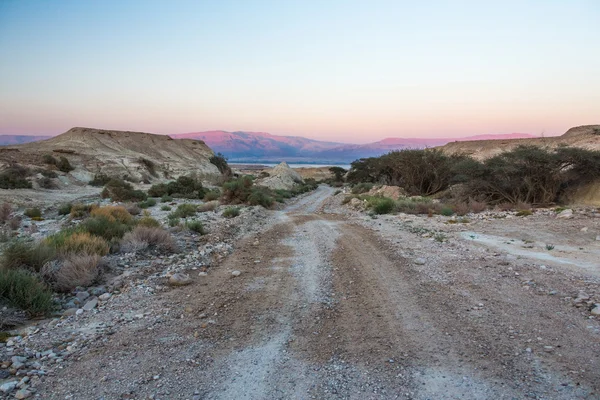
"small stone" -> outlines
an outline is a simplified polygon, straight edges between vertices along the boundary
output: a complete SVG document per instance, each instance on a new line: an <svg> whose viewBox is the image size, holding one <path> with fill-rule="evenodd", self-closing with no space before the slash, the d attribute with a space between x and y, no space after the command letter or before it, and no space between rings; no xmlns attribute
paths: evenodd
<svg viewBox="0 0 600 400"><path fill-rule="evenodd" d="M180 273L175 273L170 277L168 283L172 286L183 286L191 284L192 282L191 278L187 275Z"/></svg>
<svg viewBox="0 0 600 400"><path fill-rule="evenodd" d="M556 216L556 218L561 219L569 219L573 218L573 210L571 209L566 209L562 211Z"/></svg>
<svg viewBox="0 0 600 400"><path fill-rule="evenodd" d="M414 260L414 263L417 265L424 265L426 264L426 260L423 258L418 258Z"/></svg>
<svg viewBox="0 0 600 400"><path fill-rule="evenodd" d="M78 309L76 308L69 308L65 310L62 315L66 317L74 315L76 315L76 313Z"/></svg>
<svg viewBox="0 0 600 400"><path fill-rule="evenodd" d="M109 293L102 293L98 298L99 300L104 302L111 298L113 296Z"/></svg>
<svg viewBox="0 0 600 400"><path fill-rule="evenodd" d="M81 302L82 302L89 298L90 296L90 294L86 291L82 291L84 292L79 292L76 294L76 298Z"/></svg>
<svg viewBox="0 0 600 400"><path fill-rule="evenodd" d="M11 359L12 362L14 363L18 362L23 363L27 361L27 357L17 356L13 356Z"/></svg>
<svg viewBox="0 0 600 400"><path fill-rule="evenodd" d="M588 231L588 227L582 227L580 231L585 233L586 232Z"/></svg>
<svg viewBox="0 0 600 400"><path fill-rule="evenodd" d="M241 271L237 270L233 271L232 271L231 275L235 277L237 277L241 275Z"/></svg>
<svg viewBox="0 0 600 400"><path fill-rule="evenodd" d="M84 312L84 310L80 308L79 310L78 308L75 314L76 315L82 315Z"/></svg>
<svg viewBox="0 0 600 400"><path fill-rule="evenodd" d="M591 311L592 316L593 315L600 316L600 304L595 304Z"/></svg>
<svg viewBox="0 0 600 400"><path fill-rule="evenodd" d="M596 237L596 241L600 241L600 235L599 235L597 236Z"/></svg>
<svg viewBox="0 0 600 400"><path fill-rule="evenodd" d="M528 353L532 353L532 349L531 348L527 348L524 350Z"/></svg>
<svg viewBox="0 0 600 400"><path fill-rule="evenodd" d="M95 297L93 298L87 302L86 303L82 308L85 311L90 311L95 308L98 304L98 298Z"/></svg>
<svg viewBox="0 0 600 400"><path fill-rule="evenodd" d="M32 394L30 391L26 390L20 390L15 393L15 398L18 399L26 399L32 396Z"/></svg>
<svg viewBox="0 0 600 400"><path fill-rule="evenodd" d="M4 393L8 393L15 389L17 387L18 381L10 381L0 385L0 391Z"/></svg>
<svg viewBox="0 0 600 400"><path fill-rule="evenodd" d="M0 369L0 379L5 379L9 377L10 375L10 374L7 370L3 369Z"/></svg>
<svg viewBox="0 0 600 400"><path fill-rule="evenodd" d="M546 352L550 352L554 351L554 347L552 346L544 346L544 351Z"/></svg>
<svg viewBox="0 0 600 400"><path fill-rule="evenodd" d="M198 276L207 276L208 274L207 272L203 271L201 272L199 272Z"/></svg>

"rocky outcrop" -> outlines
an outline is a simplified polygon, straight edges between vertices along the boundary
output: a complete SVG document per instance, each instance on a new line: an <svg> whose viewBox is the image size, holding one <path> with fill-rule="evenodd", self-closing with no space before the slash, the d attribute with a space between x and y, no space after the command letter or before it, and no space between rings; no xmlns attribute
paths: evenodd
<svg viewBox="0 0 600 400"><path fill-rule="evenodd" d="M375 187L368 192L367 194L371 196L377 196L389 198L397 200L408 195L403 188L396 186L392 186L382 185L384 186Z"/></svg>
<svg viewBox="0 0 600 400"><path fill-rule="evenodd" d="M49 168L43 159L49 155L57 159L64 156L75 169L61 177L62 184L86 183L97 173L103 173L112 176L127 177L134 181L158 181L195 173L208 180L218 177L220 174L216 166L209 162L214 153L203 141L184 139L175 140L168 136L137 132L104 130L87 128L73 128L65 133L44 141L6 147L9 151L0 152L0 163L6 165L15 162L25 166L40 168Z"/></svg>
<svg viewBox="0 0 600 400"><path fill-rule="evenodd" d="M283 190L288 190L293 189L294 185L303 183L302 177L285 162L282 162L271 170L269 173L270 176L260 180L257 184L263 186L276 190L280 189Z"/></svg>

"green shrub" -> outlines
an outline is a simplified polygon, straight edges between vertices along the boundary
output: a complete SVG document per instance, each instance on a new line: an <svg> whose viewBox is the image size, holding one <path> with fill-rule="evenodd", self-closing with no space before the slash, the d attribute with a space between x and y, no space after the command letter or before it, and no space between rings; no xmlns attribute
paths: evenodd
<svg viewBox="0 0 600 400"><path fill-rule="evenodd" d="M17 164L13 164L0 173L0 189L19 189L32 188L32 184L26 178L31 175L31 171L29 169Z"/></svg>
<svg viewBox="0 0 600 400"><path fill-rule="evenodd" d="M175 211L168 215L178 218L185 218L189 217L194 216L197 214L197 206L193 204L185 203L187 204L180 204Z"/></svg>
<svg viewBox="0 0 600 400"><path fill-rule="evenodd" d="M226 218L233 218L239 216L240 212L240 209L237 207L228 207L223 211L222 216Z"/></svg>
<svg viewBox="0 0 600 400"><path fill-rule="evenodd" d="M39 272L43 265L56 257L56 250L54 247L42 242L28 242L21 240L17 240L7 245L2 254L2 269L8 269L25 268L34 271Z"/></svg>
<svg viewBox="0 0 600 400"><path fill-rule="evenodd" d="M163 211L170 211L173 209L170 206L166 205L162 205L160 209Z"/></svg>
<svg viewBox="0 0 600 400"><path fill-rule="evenodd" d="M53 170L47 169L43 169L38 171L46 178L57 178L58 176L58 174Z"/></svg>
<svg viewBox="0 0 600 400"><path fill-rule="evenodd" d="M97 173L99 174L95 174L93 179L87 183L90 184L88 185L100 187L104 186L113 179L109 176L103 173Z"/></svg>
<svg viewBox="0 0 600 400"><path fill-rule="evenodd" d="M222 199L225 204L239 204L247 202L248 199L252 192L251 189L253 186L253 181L251 177L246 175L229 181L224 183L222 193Z"/></svg>
<svg viewBox="0 0 600 400"><path fill-rule="evenodd" d="M54 309L54 303L52 299L52 293L47 286L32 274L24 270L18 269L13 270L0 270L0 298L5 300L11 306L19 308L34 316L45 314Z"/></svg>
<svg viewBox="0 0 600 400"><path fill-rule="evenodd" d="M156 201L154 198L149 198L146 200L138 203L138 206L143 209L147 209L147 208L155 206L157 202Z"/></svg>
<svg viewBox="0 0 600 400"><path fill-rule="evenodd" d="M405 198L399 199L396 203L396 207L397 211L409 214L428 214L436 212L436 205L432 202L431 198L423 197L416 197L414 198Z"/></svg>
<svg viewBox="0 0 600 400"><path fill-rule="evenodd" d="M216 190L211 190L207 191L203 199L205 202L214 201L219 199L221 195L221 193L219 189L214 189Z"/></svg>
<svg viewBox="0 0 600 400"><path fill-rule="evenodd" d="M389 198L383 197L368 197L367 200L370 207L375 214L389 214L395 210L395 204L394 200Z"/></svg>
<svg viewBox="0 0 600 400"><path fill-rule="evenodd" d="M202 222L198 220L189 220L191 221L186 221L185 225L186 229L204 236L205 233L204 228Z"/></svg>
<svg viewBox="0 0 600 400"><path fill-rule="evenodd" d="M61 215L66 215L70 214L72 208L72 204L70 203L65 203L67 204L63 204L58 207L58 214Z"/></svg>
<svg viewBox="0 0 600 400"><path fill-rule="evenodd" d="M67 173L73 170L75 170L74 169L67 158L63 156L61 156L57 164L56 165L59 170L63 172Z"/></svg>
<svg viewBox="0 0 600 400"><path fill-rule="evenodd" d="M526 209L521 209L523 210L519 210L516 214L516 216L529 216L533 214L534 213L530 210Z"/></svg>
<svg viewBox="0 0 600 400"><path fill-rule="evenodd" d="M446 207L442 207L440 211L440 214L444 216L451 216L454 214L454 210L450 207L444 206Z"/></svg>
<svg viewBox="0 0 600 400"><path fill-rule="evenodd" d="M39 208L29 208L24 211L24 215L30 218L40 217L42 216L42 212L41 211Z"/></svg>
<svg viewBox="0 0 600 400"><path fill-rule="evenodd" d="M95 217L91 217L83 221L79 226L82 231L87 232L93 235L101 237L110 242L114 239L119 239L123 237L125 233L132 229L132 224L126 224L114 219L111 219L105 216L97 216Z"/></svg>
<svg viewBox="0 0 600 400"><path fill-rule="evenodd" d="M247 199L248 204L253 205L259 205L265 208L269 208L276 202L270 190L266 188L258 186L252 187L250 196Z"/></svg>
<svg viewBox="0 0 600 400"><path fill-rule="evenodd" d="M222 154L221 153L217 153L209 159L210 162L218 168L222 175L227 176L231 176L232 172L229 166L228 165L226 157Z"/></svg>
<svg viewBox="0 0 600 400"><path fill-rule="evenodd" d="M161 196L161 202L165 203L174 201L173 200L173 197L170 196L166 194L165 194Z"/></svg>
<svg viewBox="0 0 600 400"><path fill-rule="evenodd" d="M70 213L71 218L75 219L79 219L87 217L95 206L95 205L77 203L71 206Z"/></svg>
<svg viewBox="0 0 600 400"><path fill-rule="evenodd" d="M152 228L161 227L161 225L159 221L147 215L137 220L137 226L147 227Z"/></svg>
<svg viewBox="0 0 600 400"><path fill-rule="evenodd" d="M202 182L194 176L180 176L177 180L167 183L161 183L154 185L149 189L148 194L152 197L161 197L166 195L179 198L198 199L202 199L206 193L206 189L202 186Z"/></svg>
<svg viewBox="0 0 600 400"><path fill-rule="evenodd" d="M52 165L56 165L58 164L58 160L56 158L49 154L45 154L43 157L43 161L45 164Z"/></svg>
<svg viewBox="0 0 600 400"><path fill-rule="evenodd" d="M168 225L171 227L175 227L179 225L180 223L180 217L172 213L167 216Z"/></svg>
<svg viewBox="0 0 600 400"><path fill-rule="evenodd" d="M147 169L148 173L154 177L157 177L158 175L156 171L156 166L154 162L148 159L144 158L141 158L137 161Z"/></svg>
<svg viewBox="0 0 600 400"><path fill-rule="evenodd" d="M113 201L117 201L121 202L126 201L142 201L147 199L147 195L140 190L134 190L132 185L128 183L121 179L113 178L106 184L104 189L102 193L102 198L109 198Z"/></svg>

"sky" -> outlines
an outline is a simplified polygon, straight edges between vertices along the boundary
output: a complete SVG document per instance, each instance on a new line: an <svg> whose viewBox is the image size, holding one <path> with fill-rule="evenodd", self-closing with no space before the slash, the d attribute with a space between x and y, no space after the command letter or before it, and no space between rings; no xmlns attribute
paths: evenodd
<svg viewBox="0 0 600 400"><path fill-rule="evenodd" d="M211 130L256 131L351 143L366 143L389 137L454 137L515 132L550 135L561 134L574 125L600 124L600 0L511 0L495 1L307 0L297 1L221 0L217 1L115 0L91 1L69 0L0 0L0 134L59 134L75 126L169 134Z"/></svg>

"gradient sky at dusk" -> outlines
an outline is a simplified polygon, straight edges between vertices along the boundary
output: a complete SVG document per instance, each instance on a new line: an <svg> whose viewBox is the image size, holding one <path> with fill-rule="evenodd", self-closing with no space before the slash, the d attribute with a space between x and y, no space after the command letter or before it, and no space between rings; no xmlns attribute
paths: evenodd
<svg viewBox="0 0 600 400"><path fill-rule="evenodd" d="M347 142L369 142L388 137L433 137L516 132L558 134L575 125L600 123L600 0L482 1L423 1L377 0L267 1L245 0L193 1L115 0L91 1L69 0L0 0L0 134L57 134L76 126L161 133L179 133L217 129L257 131Z"/></svg>

